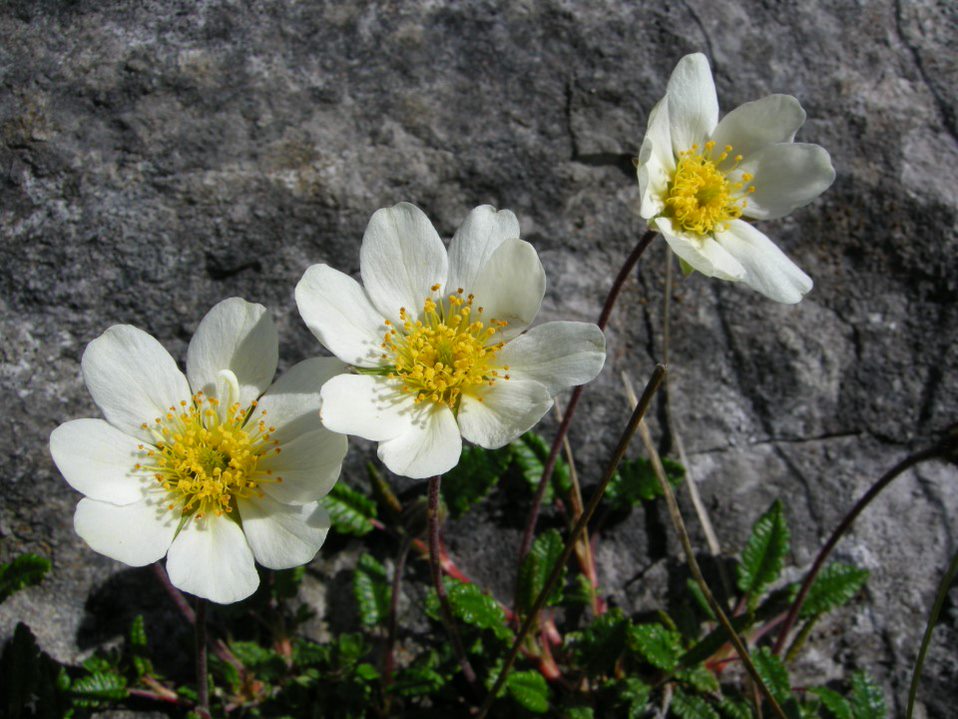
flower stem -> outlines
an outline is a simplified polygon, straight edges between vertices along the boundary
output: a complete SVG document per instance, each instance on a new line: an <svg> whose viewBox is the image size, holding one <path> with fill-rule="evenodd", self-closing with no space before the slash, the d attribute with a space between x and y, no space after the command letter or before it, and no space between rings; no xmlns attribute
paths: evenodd
<svg viewBox="0 0 958 719"><path fill-rule="evenodd" d="M657 365L620 439L602 479L566 540L563 551L525 618L492 688L487 695L478 715L478 719L484 719L502 688L530 629L537 624L538 615L550 595L572 553L578 538L593 516L629 444L667 373L663 366Z"/></svg>
<svg viewBox="0 0 958 719"><path fill-rule="evenodd" d="M428 501L427 516L430 566L434 586L439 601L442 618L450 637L462 671L467 682L474 687L476 683L476 676L465 652L449 602L442 579L442 572L440 562L439 523L439 509L441 474L429 478L428 489Z"/></svg>
<svg viewBox="0 0 958 719"><path fill-rule="evenodd" d="M393 578L391 588L390 605L384 661L384 684L387 688L392 686L395 660L394 656L397 628L398 606L402 583L402 577L411 543L408 536L404 536L401 541L395 562ZM389 696L385 701L389 702Z"/></svg>
<svg viewBox="0 0 958 719"><path fill-rule="evenodd" d="M206 600L202 598L197 598L195 613L195 642L197 685L197 703L195 709L196 713L203 719L210 719L209 704L209 693L207 663L206 616Z"/></svg>
<svg viewBox="0 0 958 719"><path fill-rule="evenodd" d="M773 653L779 655L783 649L788 635L795 623L803 603L814 581L829 555L843 535L848 531L857 517L893 480L912 467L926 460L944 455L949 449L949 439L924 450L908 456L883 475L858 501L843 519L819 552L801 587L800 591L793 602L773 648Z"/></svg>
<svg viewBox="0 0 958 719"><path fill-rule="evenodd" d="M531 547L540 510L546 488L554 470L557 458L569 428L583 390L583 385L574 389L565 410L565 414L550 449L529 513L520 545L518 566L520 566ZM613 307L622 288L641 256L654 238L657 232L647 229L619 271L606 298L597 323L600 329L604 330L608 323Z"/></svg>

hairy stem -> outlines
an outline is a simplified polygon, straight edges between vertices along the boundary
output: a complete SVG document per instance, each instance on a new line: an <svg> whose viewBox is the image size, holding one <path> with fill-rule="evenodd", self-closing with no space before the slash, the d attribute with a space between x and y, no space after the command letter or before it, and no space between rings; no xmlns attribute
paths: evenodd
<svg viewBox="0 0 958 719"><path fill-rule="evenodd" d="M539 613L550 595L572 553L578 538L593 516L633 436L667 373L665 368L659 364L655 369L621 437L603 477L586 507L568 536L561 555L553 567L542 589L537 596L517 635L492 688L486 697L478 715L479 719L485 718L504 684L527 635L532 627L536 625Z"/></svg>

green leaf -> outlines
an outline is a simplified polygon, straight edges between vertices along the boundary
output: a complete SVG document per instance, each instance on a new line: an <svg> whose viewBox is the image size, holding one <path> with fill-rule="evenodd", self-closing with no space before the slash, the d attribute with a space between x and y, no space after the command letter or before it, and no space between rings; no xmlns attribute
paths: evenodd
<svg viewBox="0 0 958 719"><path fill-rule="evenodd" d="M619 682L620 686L618 693L618 705L625 707L627 719L638 719L645 714L645 710L648 704L651 688L639 679L632 677L626 677Z"/></svg>
<svg viewBox="0 0 958 719"><path fill-rule="evenodd" d="M756 670L763 681L779 704L784 704L791 696L791 688L787 669L780 659L767 647L763 647L756 651L752 652L751 656Z"/></svg>
<svg viewBox="0 0 958 719"><path fill-rule="evenodd" d="M30 553L17 556L9 563L0 564L0 604L16 592L33 585L39 584L51 567L50 560Z"/></svg>
<svg viewBox="0 0 958 719"><path fill-rule="evenodd" d="M436 656L432 652L424 665L415 665L404 668L398 673L394 682L390 688L390 692L406 697L430 696L439 692L446 683L446 678L435 669Z"/></svg>
<svg viewBox="0 0 958 719"><path fill-rule="evenodd" d="M784 516L783 507L780 501L776 500L765 514L753 525L752 533L742 554L742 558L737 570L737 583L740 590L750 596L752 605L758 600L763 590L778 578L789 549L790 535Z"/></svg>
<svg viewBox="0 0 958 719"><path fill-rule="evenodd" d="M728 698L723 698L718 706L721 715L727 719L752 719L753 715L749 705L743 701L739 700L735 700Z"/></svg>
<svg viewBox="0 0 958 719"><path fill-rule="evenodd" d="M343 534L362 536L373 530L373 526L370 520L376 517L376 506L374 502L363 494L349 487L344 482L337 482L329 493L320 501L329 513L333 529Z"/></svg>
<svg viewBox="0 0 958 719"><path fill-rule="evenodd" d="M130 647L137 649L143 649L147 647L147 637L145 629L145 624L143 615L137 614L131 623L129 633Z"/></svg>
<svg viewBox="0 0 958 719"><path fill-rule="evenodd" d="M256 673L258 678L262 680L269 680L284 676L287 670L286 663L283 657L276 652L251 641L232 641L229 645L232 652L246 668Z"/></svg>
<svg viewBox="0 0 958 719"><path fill-rule="evenodd" d="M353 579L353 593L357 603L360 621L364 626L371 627L381 623L387 618L389 611L391 588L388 582L385 568L370 554L364 553L359 559Z"/></svg>
<svg viewBox="0 0 958 719"><path fill-rule="evenodd" d="M582 574L576 573L569 586L565 589L563 599L564 605L573 607L580 606L584 607L591 606L593 599L593 588L589 580Z"/></svg>
<svg viewBox="0 0 958 719"><path fill-rule="evenodd" d="M544 464L548 457L551 447L541 436L533 432L528 432L511 444L512 456L513 460L520 469L522 475L533 493L537 490L543 472ZM556 460L551 482L546 488L543 500L543 504L551 504L554 498L556 489L564 493L568 492L571 488L571 482L568 467L560 455Z"/></svg>
<svg viewBox="0 0 958 719"><path fill-rule="evenodd" d="M662 492L650 461L644 458L627 459L621 462L618 470L613 476L606 491L605 498L613 509L626 511L643 502L647 502L663 496ZM684 466L668 458L663 458L663 465L670 484L675 488L683 481L685 474Z"/></svg>
<svg viewBox="0 0 958 719"><path fill-rule="evenodd" d="M513 634L507 626L504 612L494 598L486 594L475 584L461 582L450 577L445 577L444 583L452 613L460 621L470 626L491 631L498 638L506 642L512 639ZM433 590L427 598L427 612L434 618L440 617L438 598Z"/></svg>
<svg viewBox="0 0 958 719"><path fill-rule="evenodd" d="M817 687L810 690L811 693L819 697L822 703L834 719L853 719L851 704L837 692L825 687Z"/></svg>
<svg viewBox="0 0 958 719"><path fill-rule="evenodd" d="M852 566L838 563L833 563L828 565L823 569L810 588L799 614L800 618L805 619L811 618L832 610L843 605L853 598L863 586L869 577L869 571Z"/></svg>
<svg viewBox="0 0 958 719"><path fill-rule="evenodd" d="M665 671L672 671L677 667L682 653L681 638L680 634L659 624L645 624L629 627L628 632L628 647L638 653L654 666Z"/></svg>
<svg viewBox="0 0 958 719"><path fill-rule="evenodd" d="M477 446L464 447L459 464L444 476L443 487L444 499L451 516L455 518L460 517L489 494L511 461L512 453L509 446L499 450L487 450Z"/></svg>
<svg viewBox="0 0 958 719"><path fill-rule="evenodd" d="M886 703L881 688L864 672L860 671L853 674L852 679L852 689L850 697L852 714L853 719L885 719L887 715Z"/></svg>
<svg viewBox="0 0 958 719"><path fill-rule="evenodd" d="M701 697L687 694L680 689L676 689L670 706L671 712L681 719L721 719L713 707Z"/></svg>
<svg viewBox="0 0 958 719"><path fill-rule="evenodd" d="M509 675L507 682L507 692L516 702L528 711L538 714L542 714L549 710L549 688L544 678L538 671L517 671Z"/></svg>
<svg viewBox="0 0 958 719"><path fill-rule="evenodd" d="M714 673L707 668L704 664L699 664L693 667L676 672L676 678L681 681L688 684L700 692L707 693L711 692L716 693L720 690L719 682Z"/></svg>
<svg viewBox="0 0 958 719"><path fill-rule="evenodd" d="M564 546L562 537L557 530L551 528L536 538L528 554L523 560L519 574L519 587L517 595L520 611L524 613L530 610L536 598L543 588L556 563L560 559ZM562 599L562 589L567 571L563 569L562 574L545 606L549 606L559 603Z"/></svg>
<svg viewBox="0 0 958 719"><path fill-rule="evenodd" d="M106 702L124 700L127 696L126 682L123 677L115 673L95 673L77 680L73 682L70 691L75 698L77 706L95 708Z"/></svg>
<svg viewBox="0 0 958 719"><path fill-rule="evenodd" d="M562 719L594 719L594 712L591 707L583 706L579 706L577 707L570 707L566 709L562 715Z"/></svg>
<svg viewBox="0 0 958 719"><path fill-rule="evenodd" d="M625 648L627 631L629 623L620 609L613 609L596 619L582 631L567 633L566 643L570 650L574 663L585 670L591 676L612 674L615 664Z"/></svg>

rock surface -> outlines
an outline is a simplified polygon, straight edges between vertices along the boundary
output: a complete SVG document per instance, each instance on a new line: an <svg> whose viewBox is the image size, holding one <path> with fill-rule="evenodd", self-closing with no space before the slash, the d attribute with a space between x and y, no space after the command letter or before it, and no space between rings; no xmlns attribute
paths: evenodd
<svg viewBox="0 0 958 719"><path fill-rule="evenodd" d="M797 95L810 117L798 138L828 148L839 176L832 189L809 207L762 228L816 280L813 292L797 307L779 306L743 288L693 275L675 285L672 328L673 404L694 476L723 546L733 552L774 497L785 498L793 534L793 560L803 568L852 502L885 470L958 418L958 287L955 5L944 0L676 3L576 2L242 3L225 0L125 3L13 0L0 7L0 429L0 560L28 550L51 557L56 569L44 583L0 605L0 640L25 620L52 655L69 662L119 633L136 608L110 599L125 584L153 589L145 570L128 570L88 550L71 530L76 495L57 474L46 448L49 431L67 419L97 414L78 374L84 345L113 323L131 323L155 335L179 358L206 309L235 294L270 306L279 325L284 366L320 351L296 313L291 290L308 265L322 261L355 273L364 224L375 209L405 200L419 204L448 238L471 207L485 203L514 210L543 259L550 283L541 318L595 319L611 278L642 232L633 163L651 109L679 56L701 49L712 61L722 110L775 91ZM837 554L873 570L866 595L832 625L842 639L819 635L803 670L820 681L863 667L882 679L892 714L900 714L924 620L940 573L957 546L953 529L958 510L955 467L929 463L899 480L860 520ZM619 376L624 371L640 384L661 356L664 244L656 242L612 317L609 365L586 399L572 437L585 484L593 483L627 413ZM652 607L679 555L663 515L636 513L604 536L599 553L600 577L617 602L633 609ZM498 570L496 556L515 551L521 519L494 497L484 509L448 527L449 543L461 566L506 597L511 579ZM953 614L935 637L922 694L928 716L949 717L958 695ZM362 482L362 448L355 446L343 481ZM315 566L336 569L328 546Z"/></svg>

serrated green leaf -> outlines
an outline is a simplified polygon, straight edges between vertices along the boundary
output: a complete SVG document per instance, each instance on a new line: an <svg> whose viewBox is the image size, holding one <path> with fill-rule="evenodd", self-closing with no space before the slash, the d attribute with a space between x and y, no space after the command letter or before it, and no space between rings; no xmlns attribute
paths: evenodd
<svg viewBox="0 0 958 719"><path fill-rule="evenodd" d="M645 624L628 627L628 646L656 667L668 671L674 670L677 666L682 653L681 638L680 634L659 624Z"/></svg>
<svg viewBox="0 0 958 719"><path fill-rule="evenodd" d="M274 679L284 675L287 669L285 659L276 652L251 641L234 641L229 644L230 649L237 659L250 670L255 672L258 678L264 680Z"/></svg>
<svg viewBox="0 0 958 719"><path fill-rule="evenodd" d="M570 707L565 709L562 715L562 719L594 719L594 712L591 707L581 706L576 707Z"/></svg>
<svg viewBox="0 0 958 719"><path fill-rule="evenodd" d="M37 555L26 553L15 558L9 563L0 564L0 604L16 592L33 585L39 584L51 567L51 562L46 558Z"/></svg>
<svg viewBox="0 0 958 719"><path fill-rule="evenodd" d="M627 719L639 719L645 712L651 692L651 687L635 677L626 677L616 683L619 685L617 699L618 706L624 706Z"/></svg>
<svg viewBox="0 0 958 719"><path fill-rule="evenodd" d="M516 671L509 675L507 682L507 692L519 705L531 712L538 714L542 714L549 710L549 688L544 678L538 671Z"/></svg>
<svg viewBox="0 0 958 719"><path fill-rule="evenodd" d="M780 501L776 500L769 509L753 526L751 535L743 552L740 564L737 569L737 582L739 590L749 595L753 606L758 600L763 590L778 578L783 566L785 557L789 550L790 534L784 515L783 507Z"/></svg>
<svg viewBox="0 0 958 719"><path fill-rule="evenodd" d="M886 703L880 686L876 683L863 671L853 673L852 679L852 688L850 696L850 700L853 719L885 719L887 715Z"/></svg>
<svg viewBox="0 0 958 719"><path fill-rule="evenodd" d="M824 706L834 719L853 719L851 704L837 692L825 687L817 687L810 690L811 693L818 696Z"/></svg>
<svg viewBox="0 0 958 719"><path fill-rule="evenodd" d="M730 640L724 627L718 626L686 652L680 659L680 666L687 667L706 661L723 645ZM747 615L729 617L734 630L740 633L746 631L752 625L752 618Z"/></svg>
<svg viewBox="0 0 958 719"><path fill-rule="evenodd" d="M443 497L452 518L460 517L489 494L511 461L512 455L510 446L497 450L487 450L477 446L464 447L458 465L443 477Z"/></svg>
<svg viewBox="0 0 958 719"><path fill-rule="evenodd" d="M593 599L593 588L589 580L582 574L576 573L571 582L564 592L563 603L566 606L591 606Z"/></svg>
<svg viewBox="0 0 958 719"><path fill-rule="evenodd" d="M753 719L753 714L747 703L739 700L735 700L727 698L723 698L718 706L721 716L727 719Z"/></svg>
<svg viewBox="0 0 958 719"><path fill-rule="evenodd" d="M147 637L145 629L145 624L143 615L138 614L132 620L129 632L129 636L130 646L136 650L147 648Z"/></svg>
<svg viewBox="0 0 958 719"><path fill-rule="evenodd" d="M541 436L533 432L528 432L511 444L512 458L532 492L536 491L542 476L544 463L548 457L551 447ZM547 505L552 503L556 489L563 493L567 493L571 488L571 482L568 467L560 455L556 461L551 481L546 488L542 503Z"/></svg>
<svg viewBox="0 0 958 719"><path fill-rule="evenodd" d="M337 482L329 493L319 501L330 514L332 528L339 533L360 536L372 531L373 526L370 520L376 517L376 506L374 502L363 494L349 487L344 482Z"/></svg>
<svg viewBox="0 0 958 719"><path fill-rule="evenodd" d="M800 618L808 619L832 610L843 605L853 598L863 586L869 577L869 571L852 566L839 563L833 563L826 566L820 573L810 588L799 614Z"/></svg>
<svg viewBox="0 0 958 719"><path fill-rule="evenodd" d="M418 667L414 666L406 668L399 672L393 684L389 689L389 692L405 697L429 696L438 692L446 683L446 678L432 667L428 666Z"/></svg>
<svg viewBox="0 0 958 719"><path fill-rule="evenodd" d="M476 585L462 582L447 576L444 582L449 603L454 616L460 621L467 625L491 631L499 640L510 641L514 634L507 626L504 612L494 598L486 594ZM427 610L434 617L439 617L438 600L433 590L427 601Z"/></svg>
<svg viewBox="0 0 958 719"><path fill-rule="evenodd" d="M581 631L567 633L566 644L569 648L574 663L583 669L591 676L610 674L616 662L624 650L629 623L620 609L613 609L594 620L588 627Z"/></svg>
<svg viewBox="0 0 958 719"><path fill-rule="evenodd" d="M720 688L718 680L714 673L707 668L704 664L699 664L693 667L676 672L676 678L703 693L718 692Z"/></svg>
<svg viewBox="0 0 958 719"><path fill-rule="evenodd" d="M96 673L73 681L70 691L77 701L78 706L89 707L97 707L101 702L118 701L127 698L126 680L121 676L115 673Z"/></svg>
<svg viewBox="0 0 958 719"><path fill-rule="evenodd" d="M706 700L701 697L685 693L681 689L677 689L673 695L672 702L670 706L671 712L681 719L721 719L716 711Z"/></svg>
<svg viewBox="0 0 958 719"><path fill-rule="evenodd" d="M517 595L520 611L524 613L529 611L538 595L544 587L547 579L562 554L564 545L561 533L551 528L536 538L528 554L523 560L519 574L519 587ZM562 590L566 574L565 568L546 604L548 607L562 601Z"/></svg>
<svg viewBox="0 0 958 719"><path fill-rule="evenodd" d="M779 704L784 704L791 696L791 688L787 669L779 657L773 654L769 647L763 647L751 654L754 666L759 675Z"/></svg>
<svg viewBox="0 0 958 719"><path fill-rule="evenodd" d="M356 633L345 633L340 635L337 639L335 647L335 657L332 662L333 666L351 666L357 663L370 650L362 634Z"/></svg>
<svg viewBox="0 0 958 719"><path fill-rule="evenodd" d="M647 502L663 496L662 492L650 461L642 457L634 459L625 458L621 463L618 470L611 479L605 494L605 499L614 510L628 510L644 501ZM663 458L663 466L670 484L675 488L683 481L685 474L684 466L668 458Z"/></svg>
<svg viewBox="0 0 958 719"><path fill-rule="evenodd" d="M357 603L360 621L364 626L371 627L381 623L387 618L389 611L391 588L388 581L385 569L373 556L365 552L359 559L353 579L353 593Z"/></svg>

